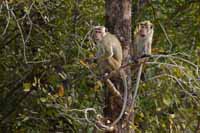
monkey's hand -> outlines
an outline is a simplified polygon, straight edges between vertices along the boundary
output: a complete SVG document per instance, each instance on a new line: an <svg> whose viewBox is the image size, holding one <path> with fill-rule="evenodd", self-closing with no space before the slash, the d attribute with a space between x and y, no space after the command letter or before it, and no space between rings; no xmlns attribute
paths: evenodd
<svg viewBox="0 0 200 133"><path fill-rule="evenodd" d="M148 61L149 57L151 57L151 55L149 54L145 54L141 55L139 58L138 56L138 60L137 58L139 64L144 63Z"/></svg>
<svg viewBox="0 0 200 133"><path fill-rule="evenodd" d="M151 57L151 54L143 54L143 55L138 58L141 58Z"/></svg>
<svg viewBox="0 0 200 133"><path fill-rule="evenodd" d="M138 62L138 57L137 56L134 56L130 57L130 63L132 63L137 64Z"/></svg>

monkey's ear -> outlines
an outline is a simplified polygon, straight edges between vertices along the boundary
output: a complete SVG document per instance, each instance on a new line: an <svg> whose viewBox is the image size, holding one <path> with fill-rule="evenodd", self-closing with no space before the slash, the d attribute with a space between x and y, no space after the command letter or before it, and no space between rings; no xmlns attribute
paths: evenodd
<svg viewBox="0 0 200 133"><path fill-rule="evenodd" d="M154 25L152 23L150 27L152 30L154 27Z"/></svg>
<svg viewBox="0 0 200 133"><path fill-rule="evenodd" d="M140 28L142 23L140 22L139 23L138 22L136 26L139 30Z"/></svg>
<svg viewBox="0 0 200 133"><path fill-rule="evenodd" d="M105 27L105 32L108 32L108 28Z"/></svg>

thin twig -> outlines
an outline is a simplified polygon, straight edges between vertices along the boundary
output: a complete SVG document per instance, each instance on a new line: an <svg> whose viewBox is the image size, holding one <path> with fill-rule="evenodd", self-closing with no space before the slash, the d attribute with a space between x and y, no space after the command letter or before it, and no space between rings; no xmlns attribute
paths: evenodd
<svg viewBox="0 0 200 133"><path fill-rule="evenodd" d="M84 113L86 121L89 123L93 123L93 122L89 120L88 116L88 112L91 111L95 113L96 115L96 112L97 114L96 109L92 108L86 108L85 110L84 108Z"/></svg>
<svg viewBox="0 0 200 133"><path fill-rule="evenodd" d="M145 64L149 65L153 65L156 64L160 66L161 65L172 67L176 67L180 69L186 69L182 66L176 65L167 63L155 62L146 62Z"/></svg>
<svg viewBox="0 0 200 133"><path fill-rule="evenodd" d="M27 43L30 37L33 25L33 23L30 17L30 13L34 4L35 4L35 0L34 3L33 1L29 9L29 13L27 14L26 12L30 25L29 31L25 41L25 43Z"/></svg>
<svg viewBox="0 0 200 133"><path fill-rule="evenodd" d="M162 22L158 21L159 24L167 40L167 41L170 45L169 53L170 52L171 52L172 47L173 45L170 39L169 38L169 37L164 27L161 23Z"/></svg>
<svg viewBox="0 0 200 133"><path fill-rule="evenodd" d="M23 45L23 52L24 60L26 64L32 64L45 63L51 61L49 60L34 61L28 61L26 55L26 41L25 41L22 29L17 19L15 14L14 13L12 9L11 11L10 11L14 19L15 20L20 33Z"/></svg>
<svg viewBox="0 0 200 133"><path fill-rule="evenodd" d="M7 22L6 26L2 34L1 35L1 36L5 35L6 32L10 23L10 17L11 19L10 14L10 13L9 9L10 11L9 6L7 0L3 1L4 5L5 4L7 11L8 15ZM5 3L4 4L4 2L5 2Z"/></svg>
<svg viewBox="0 0 200 133"><path fill-rule="evenodd" d="M178 84L183 91L187 94L193 98L196 103L200 103L195 99L194 98L192 95L193 94L191 94L187 91L186 90L183 86L183 81L182 81L176 77L172 75L168 74L160 74L162 75L155 76L147 80L154 80L158 78L165 77L169 77L178 83Z"/></svg>
<svg viewBox="0 0 200 133"><path fill-rule="evenodd" d="M141 78L142 71L143 67L143 63L141 64L140 64L137 76L136 83L134 90L134 92L131 105L130 108L133 109L135 105L135 101L137 96L138 91Z"/></svg>
<svg viewBox="0 0 200 133"><path fill-rule="evenodd" d="M0 4L0 14L1 14L3 6L3 4Z"/></svg>
<svg viewBox="0 0 200 133"><path fill-rule="evenodd" d="M97 122L89 120L88 113L90 112L94 112L98 117L99 113L98 115L97 112L95 108L85 108L87 109L78 110L80 109L75 109L67 110L67 112L75 112L73 111L78 112L84 112L84 116L86 121L90 124L94 125L98 130L103 131L103 129L99 128L99 126L95 123ZM105 125L100 124L102 125L100 126L104 126L102 127L107 128L107 126Z"/></svg>
<svg viewBox="0 0 200 133"><path fill-rule="evenodd" d="M28 34L26 38L25 43L27 43L30 37L32 30L33 25L32 20L31 20L29 15L28 14L28 19L30 23L30 26Z"/></svg>
<svg viewBox="0 0 200 133"><path fill-rule="evenodd" d="M81 52L83 51L79 48L82 48L84 42L91 33L92 32L92 28L90 28L90 29L86 34L80 44L80 46L78 42L77 44L78 48L78 58L80 54L80 52ZM84 55L84 54L83 53L83 55Z"/></svg>
<svg viewBox="0 0 200 133"><path fill-rule="evenodd" d="M27 14L26 12L23 17L22 15L22 17L17 20L20 21L26 18L27 15L29 15L32 9L34 4L35 4L35 1L33 1L30 6Z"/></svg>
<svg viewBox="0 0 200 133"><path fill-rule="evenodd" d="M159 25L164 34L166 39L170 46L169 51L170 53L172 48L173 45L170 39L169 38L169 37L166 31L164 26L163 26L159 20L158 21ZM151 3L151 7L153 12L154 19L157 19L157 17L155 9L153 5Z"/></svg>
<svg viewBox="0 0 200 133"><path fill-rule="evenodd" d="M23 54L25 62L26 63L27 63L26 52L26 44L24 38L23 32L19 23L13 11L12 10L10 11L14 19L15 20L20 33L23 44Z"/></svg>
<svg viewBox="0 0 200 133"><path fill-rule="evenodd" d="M180 57L175 56L173 56L177 54L172 54L170 55L151 55L151 57L156 58L156 57L159 58L170 58L177 59L186 63L194 67L197 75L199 76L199 71L198 73L199 69L198 65L195 64L190 61Z"/></svg>

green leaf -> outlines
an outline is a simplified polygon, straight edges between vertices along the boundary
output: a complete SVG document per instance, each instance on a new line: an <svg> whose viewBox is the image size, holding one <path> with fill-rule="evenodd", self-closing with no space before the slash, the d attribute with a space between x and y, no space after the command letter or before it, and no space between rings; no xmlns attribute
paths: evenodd
<svg viewBox="0 0 200 133"><path fill-rule="evenodd" d="M31 85L31 83L24 83L23 86L24 91L26 92L30 91Z"/></svg>
<svg viewBox="0 0 200 133"><path fill-rule="evenodd" d="M164 98L163 96L163 103L168 106L170 105L172 101L170 97L169 96L165 96Z"/></svg>
<svg viewBox="0 0 200 133"><path fill-rule="evenodd" d="M44 103L45 101L46 103L47 99L43 97L39 99L41 100L40 101Z"/></svg>
<svg viewBox="0 0 200 133"><path fill-rule="evenodd" d="M29 7L24 7L24 12L27 14L31 13L29 12L31 11L27 8Z"/></svg>

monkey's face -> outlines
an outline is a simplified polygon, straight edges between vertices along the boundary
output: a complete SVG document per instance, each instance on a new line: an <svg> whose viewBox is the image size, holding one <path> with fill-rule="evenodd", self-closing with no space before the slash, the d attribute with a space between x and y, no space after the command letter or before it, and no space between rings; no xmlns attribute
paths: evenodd
<svg viewBox="0 0 200 133"><path fill-rule="evenodd" d="M94 37L95 40L97 41L101 41L103 39L103 35L104 35L102 31L100 30L95 30Z"/></svg>
<svg viewBox="0 0 200 133"><path fill-rule="evenodd" d="M147 37L148 36L152 33L153 29L153 25L149 22L141 22L139 25L139 35L143 38Z"/></svg>
<svg viewBox="0 0 200 133"><path fill-rule="evenodd" d="M96 26L94 29L94 37L95 41L101 41L106 34L106 30L104 26Z"/></svg>

